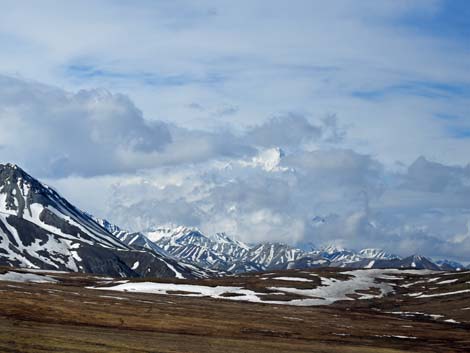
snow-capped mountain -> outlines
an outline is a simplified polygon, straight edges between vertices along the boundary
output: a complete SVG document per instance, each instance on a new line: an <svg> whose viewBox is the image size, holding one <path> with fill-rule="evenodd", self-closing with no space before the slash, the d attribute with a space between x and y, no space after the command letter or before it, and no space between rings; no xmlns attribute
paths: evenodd
<svg viewBox="0 0 470 353"><path fill-rule="evenodd" d="M315 254L318 254L329 260L331 263L335 263L344 268L346 264L356 262L362 260L362 257L357 253L351 250L348 250L338 246L334 245L330 245L323 248L318 251L314 251Z"/></svg>
<svg viewBox="0 0 470 353"><path fill-rule="evenodd" d="M143 232L131 232L124 230L117 226L103 219L95 218L95 219L99 224L103 224L109 231L112 231L114 236L127 245L137 250L141 250L142 249L147 250L159 255L179 262L179 265L186 268L198 277L207 277L216 274L209 270L205 270L199 266L204 264L199 263L196 265L197 261L188 260L186 254L177 254L174 256L166 251L155 242L150 240ZM179 235L181 236L184 232L184 227L178 227L170 233L175 236ZM168 237L168 227L164 232ZM159 239L163 236L154 236L155 238ZM160 230L164 230L161 227Z"/></svg>
<svg viewBox="0 0 470 353"><path fill-rule="evenodd" d="M162 240L163 243L170 241L172 238L175 242L178 239L183 238L187 235L193 232L200 232L195 228L183 226L167 225L169 226L163 226L152 228L142 231L151 241L156 242Z"/></svg>
<svg viewBox="0 0 470 353"><path fill-rule="evenodd" d="M236 273L266 270L272 268L282 269L287 267L287 265L307 255L304 251L281 243L263 243L251 246L230 237L224 233L217 233L213 235L206 236L196 229L178 226L172 229L167 227L159 227L145 233L152 240L160 247L173 256L179 259L205 268Z"/></svg>
<svg viewBox="0 0 470 353"><path fill-rule="evenodd" d="M166 252L181 260L206 268L224 271L231 266L233 262L248 251L249 247L246 245L230 238L224 234L216 234L210 237L203 235L198 229L180 226L175 228L165 227L159 227L146 232L147 237Z"/></svg>
<svg viewBox="0 0 470 353"><path fill-rule="evenodd" d="M233 258L242 259L247 255L250 250L249 246L240 241L233 239L224 233L217 233L209 237L212 242L211 247L214 252L225 254L225 255Z"/></svg>
<svg viewBox="0 0 470 353"><path fill-rule="evenodd" d="M118 226L111 223L107 220L91 216L95 221L117 238L125 244L135 249L145 249L150 250L160 255L168 257L170 255L140 232L130 232L122 229Z"/></svg>
<svg viewBox="0 0 470 353"><path fill-rule="evenodd" d="M441 270L439 266L426 257L418 255L414 255L401 259L369 259L365 258L357 262L352 263L348 264L348 267L357 268L384 269L387 268L405 268L418 269Z"/></svg>
<svg viewBox="0 0 470 353"><path fill-rule="evenodd" d="M162 256L168 257L169 254L153 242L148 239L143 233L137 232L133 233L124 231L121 230L114 235L124 243L136 249L147 249L152 251Z"/></svg>
<svg viewBox="0 0 470 353"><path fill-rule="evenodd" d="M400 261L400 267L405 268L423 269L440 270L440 267L434 263L429 259L423 256L417 255L412 255Z"/></svg>
<svg viewBox="0 0 470 353"><path fill-rule="evenodd" d="M449 271L460 271L465 269L465 266L459 262L447 260L439 260L435 262L442 270Z"/></svg>
<svg viewBox="0 0 470 353"><path fill-rule="evenodd" d="M0 264L10 266L97 273L116 276L194 277L192 270L181 265L173 259L165 257L150 251L136 250L122 242L87 214L76 208L51 188L39 182L15 164L0 165Z"/></svg>
<svg viewBox="0 0 470 353"><path fill-rule="evenodd" d="M110 233L116 236L118 234L122 232L123 233L128 233L125 231L121 230L121 228L116 225L111 223L104 219L97 218L90 214L86 214Z"/></svg>
<svg viewBox="0 0 470 353"><path fill-rule="evenodd" d="M299 259L307 254L299 249L280 243L261 243L251 248L246 257L245 256L245 260L258 265L265 269L273 268L277 268L282 265Z"/></svg>
<svg viewBox="0 0 470 353"><path fill-rule="evenodd" d="M306 253L299 249L284 244L276 243L262 243L251 247L244 243L234 239L223 233L217 233L213 235L207 236L201 233L198 229L180 226L172 228L170 227L158 227L145 232L148 238L165 251L178 259L207 268L224 271L235 272L258 271L276 267L281 268L289 262L294 261L306 255Z"/></svg>
<svg viewBox="0 0 470 353"><path fill-rule="evenodd" d="M369 259L380 260L391 260L400 259L400 257L396 255L391 254L381 249L370 248L366 248L359 251L359 255L363 258Z"/></svg>
<svg viewBox="0 0 470 353"><path fill-rule="evenodd" d="M236 273L284 269L300 269L318 267L385 268L414 268L439 269L440 267L427 258L417 255L403 259L380 249L365 248L359 251L350 250L334 244L329 245L319 249L314 249L307 251L281 243L262 243L249 246L242 242L233 239L225 233L217 233L206 237L199 229L180 226L166 226L151 229L144 232L149 240L153 241L158 247L178 260L208 269L225 272Z"/></svg>

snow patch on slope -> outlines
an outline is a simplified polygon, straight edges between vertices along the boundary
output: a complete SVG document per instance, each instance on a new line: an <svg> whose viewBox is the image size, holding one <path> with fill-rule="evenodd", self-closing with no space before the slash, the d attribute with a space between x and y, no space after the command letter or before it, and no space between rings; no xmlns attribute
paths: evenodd
<svg viewBox="0 0 470 353"><path fill-rule="evenodd" d="M4 274L0 274L0 281L22 282L23 283L27 282L42 283L55 283L59 282L55 279L49 276L33 274L29 273L22 273L11 271L8 272Z"/></svg>

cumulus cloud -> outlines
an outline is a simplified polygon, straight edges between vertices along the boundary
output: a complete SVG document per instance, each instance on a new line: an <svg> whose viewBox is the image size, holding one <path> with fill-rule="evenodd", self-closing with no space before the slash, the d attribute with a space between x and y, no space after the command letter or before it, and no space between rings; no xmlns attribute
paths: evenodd
<svg viewBox="0 0 470 353"><path fill-rule="evenodd" d="M75 93L65 91L59 88L8 76L0 76L0 121L3 127L0 133L0 159L7 161L16 161L36 175L46 177L63 177L71 175L88 176L135 172L136 170L183 164L197 164L215 159L253 157L260 147L273 146L289 147L322 140L328 134L339 135L334 131L340 129L333 121L321 120L313 124L305 116L289 114L282 115L257 125L238 131L234 129L201 130L185 128L166 122L146 119L141 112L127 96L103 90L82 90Z"/></svg>
<svg viewBox="0 0 470 353"><path fill-rule="evenodd" d="M415 162L410 165L406 174L404 177L404 183L401 187L428 192L460 192L465 191L467 194L470 190L470 166L468 165L464 167L458 166L448 166L440 163L428 161L425 157L421 156Z"/></svg>
<svg viewBox="0 0 470 353"><path fill-rule="evenodd" d="M296 146L313 140L317 140L321 137L322 133L321 127L311 124L304 116L293 114L289 114L284 116L274 117L260 125L249 128L245 138L250 143L265 147L281 147Z"/></svg>
<svg viewBox="0 0 470 353"><path fill-rule="evenodd" d="M164 123L145 121L142 114L126 96L101 90L85 91L70 93L57 88L0 75L0 122L2 126L0 140L4 147L0 153L0 158L5 161L12 160L20 163L36 174L43 176L65 176L70 174L93 175L133 170L139 167L138 160L126 159L127 155L143 156L161 152L171 141L169 130Z"/></svg>
<svg viewBox="0 0 470 353"><path fill-rule="evenodd" d="M375 160L348 150L334 150L307 152L297 155L286 155L279 147L262 151L252 158L211 161L196 169L179 167L172 169L150 171L135 180L120 184L114 189L109 216L135 229L166 222L187 224L200 227L209 232L225 231L247 241L273 240L289 242L298 242L306 240L314 235L308 233L311 220L315 215L333 212L348 212L363 208L368 194L376 196L381 193L381 171Z"/></svg>

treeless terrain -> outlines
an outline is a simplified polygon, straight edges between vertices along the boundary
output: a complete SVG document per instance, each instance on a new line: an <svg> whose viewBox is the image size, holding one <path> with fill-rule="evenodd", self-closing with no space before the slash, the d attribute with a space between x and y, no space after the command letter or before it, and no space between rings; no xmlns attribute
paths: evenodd
<svg viewBox="0 0 470 353"><path fill-rule="evenodd" d="M203 353L220 352L226 353L267 352L349 352L353 353L382 352L470 352L470 310L462 310L470 306L470 293L418 299L407 294L418 292L437 293L444 291L443 286L432 284L443 280L454 281L445 286L445 291L469 289L470 274L453 274L439 275L442 279L432 280L436 275L405 275L406 287L399 286L394 293L379 299L342 301L328 306L307 307L233 301L229 300L183 296L189 293L175 293L163 295L90 289L84 287L97 285L106 286L108 279L82 274L53 274L59 283L24 283L0 281L0 352L199 352ZM195 281L176 280L172 282L208 285L241 286L266 292L266 287L279 284L275 276L305 277L310 272L337 278L347 277L343 270L330 269L301 271L282 271L275 274L260 274ZM316 282L286 282L282 285L303 288L321 285ZM437 320L425 314L444 315ZM457 322L446 322L450 318ZM3 268L0 272L11 270Z"/></svg>

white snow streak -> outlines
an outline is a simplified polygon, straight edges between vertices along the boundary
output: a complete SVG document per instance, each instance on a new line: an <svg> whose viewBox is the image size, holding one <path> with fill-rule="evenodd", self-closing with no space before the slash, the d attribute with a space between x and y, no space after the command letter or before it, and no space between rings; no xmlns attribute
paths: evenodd
<svg viewBox="0 0 470 353"><path fill-rule="evenodd" d="M5 281L20 282L25 283L23 282L45 283L55 283L59 282L55 279L49 276L39 275L28 273L22 273L10 271L4 274L0 274L0 281Z"/></svg>

